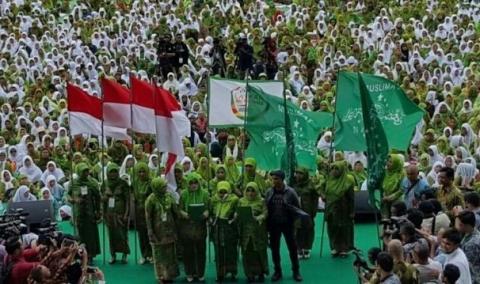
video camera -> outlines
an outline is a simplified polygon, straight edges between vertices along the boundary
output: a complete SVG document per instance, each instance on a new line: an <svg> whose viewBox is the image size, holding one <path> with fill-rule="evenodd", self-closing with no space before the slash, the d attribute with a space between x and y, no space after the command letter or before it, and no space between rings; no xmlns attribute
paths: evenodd
<svg viewBox="0 0 480 284"><path fill-rule="evenodd" d="M15 209L9 211L5 214L0 217L0 239L6 240L11 237L18 236L24 234L28 231L28 227L25 223L26 218L29 214L23 211L23 209Z"/></svg>
<svg viewBox="0 0 480 284"><path fill-rule="evenodd" d="M400 226L406 222L408 222L408 221L405 217L401 217L393 216L389 219L384 219L379 222L383 225L383 236L392 236L397 237L399 236Z"/></svg>

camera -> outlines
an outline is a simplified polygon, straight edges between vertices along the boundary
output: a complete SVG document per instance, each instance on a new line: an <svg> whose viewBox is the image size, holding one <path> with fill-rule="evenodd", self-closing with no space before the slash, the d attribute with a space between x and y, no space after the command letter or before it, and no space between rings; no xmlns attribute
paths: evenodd
<svg viewBox="0 0 480 284"><path fill-rule="evenodd" d="M389 219L384 219L379 222L383 225L383 235L384 237L389 236L393 236L394 238L398 238L399 234L400 226L406 222L409 222L403 217L399 217L393 216Z"/></svg>

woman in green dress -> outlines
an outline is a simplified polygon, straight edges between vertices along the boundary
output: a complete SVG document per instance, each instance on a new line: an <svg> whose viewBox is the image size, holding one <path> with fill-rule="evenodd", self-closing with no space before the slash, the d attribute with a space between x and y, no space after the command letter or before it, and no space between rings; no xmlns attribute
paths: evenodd
<svg viewBox="0 0 480 284"><path fill-rule="evenodd" d="M217 187L217 185L219 182L226 181L230 183L231 186L232 184L227 178L226 166L219 164L216 168L215 174L215 178L210 181L209 184L208 188L210 196L212 196L212 197L216 195Z"/></svg>
<svg viewBox="0 0 480 284"><path fill-rule="evenodd" d="M325 215L332 256L346 256L349 251L354 248L354 191L355 181L353 177L347 173L348 167L346 161L337 161L332 164L329 176L326 183L325 194Z"/></svg>
<svg viewBox="0 0 480 284"><path fill-rule="evenodd" d="M230 183L226 181L220 181L217 185L216 193L212 198L211 202L212 222L212 235L215 251L215 257L217 276L217 282L222 282L229 272L232 279L235 279L237 272L237 259L238 253L237 249L238 243L238 230L234 217L238 203L238 197L232 193L232 189Z"/></svg>
<svg viewBox="0 0 480 284"><path fill-rule="evenodd" d="M107 181L105 189L102 195L104 215L109 237L109 244L111 256L110 264L114 264L116 261L116 253L123 253L121 263L126 264L127 262L127 257L130 252L128 241L128 226L130 191L129 186L126 181L122 180L119 176L119 169L118 165L111 163L107 168Z"/></svg>
<svg viewBox="0 0 480 284"><path fill-rule="evenodd" d="M179 271L176 254L177 233L175 219L178 214L178 208L172 195L167 192L167 182L163 178L157 177L151 181L151 188L153 192L147 199L145 203L145 209L146 223L148 230L148 234L153 254L153 258L156 278L159 283L171 283L173 279L179 275Z"/></svg>
<svg viewBox="0 0 480 284"><path fill-rule="evenodd" d="M206 258L206 248L207 226L206 221L209 215L209 197L208 192L201 187L201 176L194 172L187 175L186 179L188 188L181 193L179 204L183 219L179 225L180 239L183 247L184 253L183 257L185 272L188 282L192 282L195 280L204 281L205 266Z"/></svg>
<svg viewBox="0 0 480 284"><path fill-rule="evenodd" d="M296 220L296 235L299 258L310 258L310 252L312 248L314 239L315 229L314 222L318 207L319 192L317 190L316 186L310 177L308 169L304 167L298 167L295 172L295 183L293 187L299 196L301 208L304 211L308 214L310 218L309 222L300 222L300 220Z"/></svg>
<svg viewBox="0 0 480 284"><path fill-rule="evenodd" d="M89 167L86 163L79 163L76 167L78 178L74 179L68 191L68 201L73 207L74 224L81 243L85 244L88 254L90 262L96 255L100 254L100 243L97 223L101 220L101 200L98 182L90 176Z"/></svg>
<svg viewBox="0 0 480 284"><path fill-rule="evenodd" d="M237 182L239 178L240 174L240 172L238 168L234 157L232 156L228 156L226 157L225 166L227 178L229 182L235 185Z"/></svg>
<svg viewBox="0 0 480 284"><path fill-rule="evenodd" d="M135 222L136 230L138 234L141 253L142 256L139 261L140 264L143 264L147 261L151 261L152 253L151 247L149 242L147 229L145 215L145 202L148 197L152 192L151 186L150 184L151 180L148 165L144 162L138 162L134 167L133 192L134 200Z"/></svg>
<svg viewBox="0 0 480 284"><path fill-rule="evenodd" d="M397 154L391 154L387 162L386 169L386 173L383 182L383 197L381 207L382 218L386 219L390 218L390 210L392 205L395 201L400 200L403 194L401 183L405 175L403 167L404 167L402 158Z"/></svg>
<svg viewBox="0 0 480 284"><path fill-rule="evenodd" d="M251 182L247 184L244 196L239 201L237 212L242 207L250 207L252 211L253 221L239 219L238 223L240 238L240 244L242 255L243 268L249 282L251 283L255 281L255 277L258 277L258 282L263 282L265 275L268 275L268 264L267 247L268 241L266 225L267 212L267 208L263 199L255 182Z"/></svg>

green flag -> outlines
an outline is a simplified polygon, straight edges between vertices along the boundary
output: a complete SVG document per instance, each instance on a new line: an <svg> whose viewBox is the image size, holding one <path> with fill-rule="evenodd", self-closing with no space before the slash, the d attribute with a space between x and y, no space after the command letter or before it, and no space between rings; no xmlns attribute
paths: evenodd
<svg viewBox="0 0 480 284"><path fill-rule="evenodd" d="M380 198L382 195L382 185L385 173L385 168L388 157L389 150L389 146L385 132L380 119L379 114L363 79L363 75L358 73L358 78L361 106L363 117L363 123L365 131L365 138L367 146L368 173L367 182L367 186L369 193L369 200L371 205L378 209L380 204Z"/></svg>
<svg viewBox="0 0 480 284"><path fill-rule="evenodd" d="M316 142L321 130L330 126L332 122L332 115L329 113L304 111L292 103L281 98L265 93L262 89L248 85L247 90L248 95L247 118L246 128L250 138L250 142L246 152L246 157L252 157L256 159L258 167L264 170L272 170L282 168L287 171L286 164L295 161L299 165L307 167L313 172L316 170ZM293 136L293 142L289 143L290 147L294 149L296 159L288 158L287 143L287 135ZM284 129L287 125L287 131Z"/></svg>
<svg viewBox="0 0 480 284"><path fill-rule="evenodd" d="M405 151L409 146L416 126L423 116L423 111L409 99L398 85L391 81L382 77L366 74L361 74L366 88L377 111L378 117L381 122L391 149L395 149ZM360 100L360 90L358 76L356 73L344 72L340 72L338 82L338 86L336 100L336 118L335 149L339 150L356 151L365 151L367 147L364 134L364 127L362 119L362 108Z"/></svg>

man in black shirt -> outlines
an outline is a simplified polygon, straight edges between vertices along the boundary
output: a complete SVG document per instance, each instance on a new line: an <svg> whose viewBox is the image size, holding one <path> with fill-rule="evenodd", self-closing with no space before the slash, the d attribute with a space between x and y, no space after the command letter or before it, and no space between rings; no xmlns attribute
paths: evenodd
<svg viewBox="0 0 480 284"><path fill-rule="evenodd" d="M172 71L172 61L174 61L175 53L174 47L171 41L171 36L167 34L159 37L158 47L157 52L159 64L159 75L163 79L165 79L168 73Z"/></svg>
<svg viewBox="0 0 480 284"><path fill-rule="evenodd" d="M297 211L300 206L298 196L292 188L284 184L285 172L278 170L270 173L273 183L273 187L268 190L265 198L268 211L268 218L267 223L270 239L270 245L272 252L272 257L275 272L272 278L272 282L276 282L282 279L282 272L280 258L280 240L283 233L288 248L292 267L294 281L302 282L302 278L299 271L299 263L297 253L297 247L294 235L294 222L297 217Z"/></svg>
<svg viewBox="0 0 480 284"><path fill-rule="evenodd" d="M177 34L175 38L174 48L175 56L175 61L173 64L173 66L178 75L179 69L180 67L186 64L188 64L189 53L187 45L183 42L182 35L183 34Z"/></svg>

